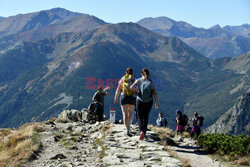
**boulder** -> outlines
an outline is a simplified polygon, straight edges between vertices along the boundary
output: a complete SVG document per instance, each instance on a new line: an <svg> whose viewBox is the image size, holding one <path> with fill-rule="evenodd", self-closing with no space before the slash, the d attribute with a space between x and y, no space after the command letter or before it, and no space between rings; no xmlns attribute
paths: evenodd
<svg viewBox="0 0 250 167"><path fill-rule="evenodd" d="M83 112L76 110L66 110L64 111L58 115L58 119L57 117L56 122L75 122L82 121L83 119Z"/></svg>

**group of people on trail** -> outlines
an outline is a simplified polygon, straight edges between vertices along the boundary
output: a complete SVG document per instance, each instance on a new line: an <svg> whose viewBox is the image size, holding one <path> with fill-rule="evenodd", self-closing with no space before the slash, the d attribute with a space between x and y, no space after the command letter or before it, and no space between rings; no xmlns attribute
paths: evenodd
<svg viewBox="0 0 250 167"><path fill-rule="evenodd" d="M181 134L182 135L184 131L190 132L191 133L191 137L197 136L198 137L201 133L201 126L202 128L204 118L201 116L199 116L197 112L194 112L194 117L189 120L190 121L190 124L189 125L188 123L188 119L187 115L183 114L182 114L181 110L177 110L176 113L177 117L176 118L177 126L176 128L177 134ZM191 123L192 127L190 127L190 125Z"/></svg>
<svg viewBox="0 0 250 167"><path fill-rule="evenodd" d="M125 135L131 137L130 129L130 125L132 120L133 111L136 110L137 121L140 131L140 135L139 139L143 140L146 134L147 130L149 114L151 109L153 105L153 98L155 101L155 109L158 110L158 99L156 90L155 85L151 79L149 70L146 68L141 69L141 78L136 79L131 68L127 68L124 76L120 80L117 87L114 98L114 103L117 104L119 95L120 95L120 100L121 108L123 116L123 122L126 128ZM194 118L190 119L190 123L193 124L191 130L188 122L188 118L184 113L183 115L180 109L176 111L177 116L176 119L177 125L176 130L178 134L182 134L186 130L190 130L192 137L195 133L198 136L201 132L200 128L202 125L203 120L199 117L198 113L194 113ZM97 121L103 121L104 105L104 96L108 95L108 88L104 89L99 86L97 91L94 95L92 100L97 114ZM167 122L166 118L163 118L163 114L159 112L158 118L156 121L158 127L167 127Z"/></svg>
<svg viewBox="0 0 250 167"><path fill-rule="evenodd" d="M130 129L130 125L132 120L132 111L134 110L136 111L137 119L140 131L140 140L143 140L146 134L148 123L148 119L150 111L153 105L153 99L155 99L155 109L158 109L158 100L157 93L155 88L155 84L153 82L150 78L150 71L146 68L141 69L141 78L136 79L131 68L127 68L124 76L120 79L115 95L114 99L114 103L117 104L119 95L120 95L120 100L121 108L123 116L123 122L126 128L125 134L131 137ZM103 121L103 116L104 96L108 96L108 88L104 91L102 87L98 87L98 90L93 97L92 102L96 102L96 106L98 121Z"/></svg>
<svg viewBox="0 0 250 167"><path fill-rule="evenodd" d="M141 71L141 78L135 80L135 76L133 75L133 71L131 68L127 68L125 75L122 77L118 84L118 86L115 94L114 103L117 104L119 94L121 95L120 102L123 115L123 121L126 128L126 135L131 136L132 136L130 132L130 123L132 119L132 111L135 109L137 113L137 119L140 131L140 140L143 140L146 134L148 123L148 119L150 111L153 105L153 97L155 100L155 109L158 109L158 99L157 94L154 83L153 82L150 78L150 73L148 69L144 67Z"/></svg>

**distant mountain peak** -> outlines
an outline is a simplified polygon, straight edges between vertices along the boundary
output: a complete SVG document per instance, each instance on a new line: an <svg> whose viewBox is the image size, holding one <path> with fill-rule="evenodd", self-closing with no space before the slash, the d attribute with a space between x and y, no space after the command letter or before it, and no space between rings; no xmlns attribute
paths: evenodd
<svg viewBox="0 0 250 167"><path fill-rule="evenodd" d="M218 24L215 25L209 28L210 29L222 29L222 27Z"/></svg>
<svg viewBox="0 0 250 167"><path fill-rule="evenodd" d="M44 11L57 11L55 12L62 11L72 12L64 8L58 7L54 7L56 8L52 8Z"/></svg>

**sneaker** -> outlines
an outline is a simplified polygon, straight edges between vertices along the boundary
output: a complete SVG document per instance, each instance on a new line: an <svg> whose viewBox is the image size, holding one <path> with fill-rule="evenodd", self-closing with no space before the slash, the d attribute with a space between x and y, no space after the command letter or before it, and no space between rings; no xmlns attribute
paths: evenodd
<svg viewBox="0 0 250 167"><path fill-rule="evenodd" d="M144 138L144 133L142 132L141 131L140 138L138 139L143 140Z"/></svg>
<svg viewBox="0 0 250 167"><path fill-rule="evenodd" d="M132 137L132 135L128 132L127 131L127 136Z"/></svg>

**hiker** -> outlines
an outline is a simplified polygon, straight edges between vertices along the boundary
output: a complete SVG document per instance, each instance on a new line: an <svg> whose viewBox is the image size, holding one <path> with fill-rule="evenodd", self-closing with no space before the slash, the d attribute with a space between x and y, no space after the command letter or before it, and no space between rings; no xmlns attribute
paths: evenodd
<svg viewBox="0 0 250 167"><path fill-rule="evenodd" d="M131 68L127 68L126 71L125 75L120 79L115 95L114 102L116 105L118 102L118 97L121 91L120 102L123 115L123 121L126 128L126 130L125 134L129 136L129 137L133 136L130 134L130 125L132 118L132 112L135 106L135 100L134 93L130 88L130 86L134 83L135 79L134 74L133 76L133 71Z"/></svg>
<svg viewBox="0 0 250 167"><path fill-rule="evenodd" d="M158 119L156 121L158 127L167 127L167 119L165 118L163 118L163 114L161 113L158 114Z"/></svg>
<svg viewBox="0 0 250 167"><path fill-rule="evenodd" d="M183 114L182 114L181 110L177 110L176 112L177 118L176 116L177 127L176 128L177 134L181 134L182 135L185 129L186 124L187 126L187 121Z"/></svg>
<svg viewBox="0 0 250 167"><path fill-rule="evenodd" d="M158 99L154 83L152 81L149 76L149 71L147 68L143 68L141 72L141 75L142 77L136 80L134 84L130 87L134 92L137 92L136 109L138 116L138 122L140 131L141 131L139 140L143 140L147 130L148 121L149 113L152 107L153 103L153 97L154 95L155 103L155 109L158 109Z"/></svg>
<svg viewBox="0 0 250 167"><path fill-rule="evenodd" d="M195 137L193 136L196 135L197 139L201 133L201 129L202 123L204 118L203 117L199 117L198 113L196 112L194 112L194 116L191 120L191 124L193 125L192 128L191 133L191 137Z"/></svg>
<svg viewBox="0 0 250 167"><path fill-rule="evenodd" d="M101 86L98 86L98 90L94 95L92 99L93 103L97 104L96 105L95 107L97 108L97 119L99 122L103 121L104 107L104 96L108 96L108 89L105 89L105 92Z"/></svg>

